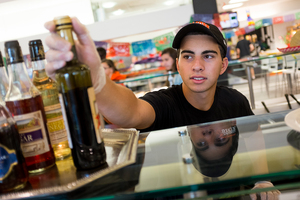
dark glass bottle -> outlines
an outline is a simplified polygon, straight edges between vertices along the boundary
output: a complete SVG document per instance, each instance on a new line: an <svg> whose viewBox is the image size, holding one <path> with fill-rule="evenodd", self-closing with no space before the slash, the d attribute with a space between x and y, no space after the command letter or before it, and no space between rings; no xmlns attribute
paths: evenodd
<svg viewBox="0 0 300 200"><path fill-rule="evenodd" d="M51 78L47 76L45 69L45 55L43 45L41 40L30 40L29 43L29 48L31 60L33 68L33 74L32 81L35 86L41 93L45 110L47 121L47 125L49 133L50 141L53 148L56 160L61 160L70 156L71 156L71 151L68 144L68 138L63 119L60 102L59 101L57 85Z"/></svg>
<svg viewBox="0 0 300 200"><path fill-rule="evenodd" d="M94 90L91 79L90 71L88 67L78 61L77 53L76 51L72 34L72 23L70 17L66 16L54 18L56 25L56 31L60 36L69 41L72 45L72 51L74 55L73 59L65 64L67 65L56 71L56 78L59 89L60 97L66 128L69 132L70 136L69 145L72 150L73 161L77 169L82 170L90 169L98 167L106 163L106 154L104 144L101 133L100 119L97 107Z"/></svg>
<svg viewBox="0 0 300 200"><path fill-rule="evenodd" d="M26 162L27 168L30 173L34 173L42 171L54 165L55 163L55 159L52 147L50 143L48 131L46 124L46 117L41 94L31 81L27 73L23 58L22 52L17 40L5 42L5 50L8 67L9 81L9 88L5 98L5 102L7 107L12 114L17 124L21 141L21 148Z"/></svg>
<svg viewBox="0 0 300 200"><path fill-rule="evenodd" d="M21 147L19 135L16 124L11 115L5 107L5 104L2 97L2 91L0 94L0 193L8 192L13 190L22 189L26 185L28 178L28 172L26 166L25 160L21 150ZM0 54L0 67L5 69L2 58L1 51ZM3 90L3 93L6 93L7 88L1 81L0 85ZM7 74L1 74L0 79L4 79L7 78L2 76Z"/></svg>

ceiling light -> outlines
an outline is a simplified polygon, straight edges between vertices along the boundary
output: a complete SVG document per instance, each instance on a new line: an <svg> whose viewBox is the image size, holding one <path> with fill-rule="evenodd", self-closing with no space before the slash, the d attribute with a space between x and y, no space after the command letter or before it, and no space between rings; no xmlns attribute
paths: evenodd
<svg viewBox="0 0 300 200"><path fill-rule="evenodd" d="M243 2L249 1L247 0L230 0L229 3L230 4Z"/></svg>
<svg viewBox="0 0 300 200"><path fill-rule="evenodd" d="M111 13L115 15L120 15L124 13L124 10L120 9L117 10L113 12Z"/></svg>
<svg viewBox="0 0 300 200"><path fill-rule="evenodd" d="M173 2L175 1L169 0L171 1L165 1L164 4L165 5L169 6L175 3Z"/></svg>
<svg viewBox="0 0 300 200"><path fill-rule="evenodd" d="M116 4L116 2L105 2L102 4L103 8L111 8L115 6Z"/></svg>
<svg viewBox="0 0 300 200"><path fill-rule="evenodd" d="M234 4L224 5L222 8L225 10L235 8L240 7L244 4L242 3L236 3L238 4Z"/></svg>

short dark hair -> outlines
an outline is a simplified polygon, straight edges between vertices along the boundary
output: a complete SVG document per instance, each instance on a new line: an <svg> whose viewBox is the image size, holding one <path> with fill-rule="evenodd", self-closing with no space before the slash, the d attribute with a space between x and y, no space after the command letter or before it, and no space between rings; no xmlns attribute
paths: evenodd
<svg viewBox="0 0 300 200"><path fill-rule="evenodd" d="M106 49L102 47L97 47L97 51L101 59L102 60L106 58Z"/></svg>
<svg viewBox="0 0 300 200"><path fill-rule="evenodd" d="M117 71L118 71L118 70L115 65L113 61L109 59L104 59L103 58L102 63L107 63L108 66L113 69L113 73Z"/></svg>
<svg viewBox="0 0 300 200"><path fill-rule="evenodd" d="M222 59L226 57L225 51L224 50L221 45L220 45L216 42L217 43L220 50L221 57ZM211 36L207 34L202 32L192 32L190 33L189 33L185 36L192 35L206 35ZM180 52L179 48L177 51L177 58L179 58Z"/></svg>

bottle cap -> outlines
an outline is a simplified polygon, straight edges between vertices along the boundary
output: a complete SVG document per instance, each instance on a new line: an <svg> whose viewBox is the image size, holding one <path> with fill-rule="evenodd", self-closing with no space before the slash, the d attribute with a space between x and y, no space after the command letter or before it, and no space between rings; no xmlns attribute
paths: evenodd
<svg viewBox="0 0 300 200"><path fill-rule="evenodd" d="M70 17L68 16L59 16L61 17L56 17L55 16L54 21L56 25L56 30L59 30L65 28L72 28L72 21Z"/></svg>
<svg viewBox="0 0 300 200"><path fill-rule="evenodd" d="M38 39L39 40L33 40L29 41L29 48L31 61L33 61L44 60L45 58L45 54L43 46L42 41Z"/></svg>
<svg viewBox="0 0 300 200"><path fill-rule="evenodd" d="M4 65L3 59L1 51L0 52L0 67L3 67Z"/></svg>
<svg viewBox="0 0 300 200"><path fill-rule="evenodd" d="M184 154L182 157L182 159L185 164L189 164L193 163L193 156L189 154Z"/></svg>
<svg viewBox="0 0 300 200"><path fill-rule="evenodd" d="M23 55L21 49L17 40L12 40L14 41L9 41L5 42L5 48L6 60L8 65L10 64L14 64L22 62L24 62Z"/></svg>
<svg viewBox="0 0 300 200"><path fill-rule="evenodd" d="M180 130L179 132L178 130L178 135L181 136L186 136L187 135L187 131L185 130Z"/></svg>

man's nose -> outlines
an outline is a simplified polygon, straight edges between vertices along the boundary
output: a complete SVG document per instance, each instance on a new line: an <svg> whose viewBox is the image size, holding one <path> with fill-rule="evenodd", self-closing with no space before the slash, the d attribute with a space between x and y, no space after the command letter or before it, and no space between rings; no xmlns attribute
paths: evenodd
<svg viewBox="0 0 300 200"><path fill-rule="evenodd" d="M196 71L203 71L205 69L203 61L201 58L195 58L194 65L193 66L193 70Z"/></svg>
<svg viewBox="0 0 300 200"><path fill-rule="evenodd" d="M207 130L202 132L203 136L209 136L213 133L212 132L211 130Z"/></svg>

